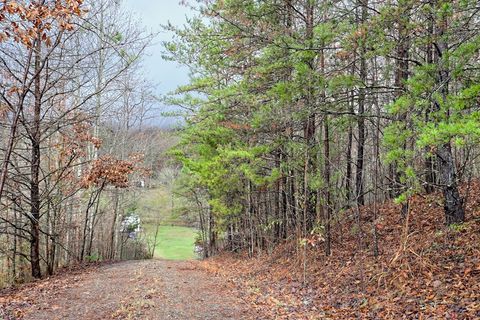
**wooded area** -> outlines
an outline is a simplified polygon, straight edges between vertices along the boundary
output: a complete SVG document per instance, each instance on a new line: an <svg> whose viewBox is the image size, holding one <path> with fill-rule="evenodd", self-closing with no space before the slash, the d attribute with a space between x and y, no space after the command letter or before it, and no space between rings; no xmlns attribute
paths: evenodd
<svg viewBox="0 0 480 320"><path fill-rule="evenodd" d="M157 40L117 0L0 0L0 288L54 274L62 268L87 262L145 259L154 257L189 260L196 255L209 259L183 262L156 260L89 266L81 276L83 284L68 291L75 281L67 277L14 292L0 302L0 318L23 312L35 318L40 302L28 304L26 301L44 289L58 290L56 283L68 284L62 289L77 296L87 284L97 296L108 289L122 292L105 300L111 304L102 314L124 319L134 314L155 316L154 301L169 304L163 315L175 316L181 307L190 318L211 313L215 319L241 312L246 319L480 319L480 3L477 0L192 0L180 1L192 14L182 27L159 20L165 34L173 38L163 42L162 59L188 68L190 82L163 96L144 74L146 51ZM182 115L185 120L167 130L151 118ZM85 306L69 305L68 295L63 296L62 314L81 313ZM192 294L200 283L211 305L195 302L204 301ZM96 271L114 278L117 271L131 280L97 279ZM236 299L225 294L232 287L247 307L235 305ZM219 293L229 305L221 310L214 296ZM168 248L158 241L159 235L169 235ZM198 283L184 281L187 274L198 280ZM194 227L199 230L193 250ZM57 310L45 308L47 318ZM89 310L92 318L98 314L92 306ZM96 296L90 296L80 303L87 304ZM142 302L127 301L129 295Z"/></svg>
<svg viewBox="0 0 480 320"><path fill-rule="evenodd" d="M414 0L379 1L368 0L336 1L320 0L200 1L197 16L183 27L165 26L177 36L165 45L165 57L190 67L192 81L170 96L170 103L184 109L187 119L181 142L172 154L184 166L178 182L192 212L198 213L205 256L215 256L218 251L231 252L212 259L214 274L221 274L245 289L250 303L270 319L474 319L480 316L478 279L480 272L478 166L480 128L479 97L480 7L478 1Z"/></svg>
<svg viewBox="0 0 480 320"><path fill-rule="evenodd" d="M236 250L248 247L250 254L270 250L285 239L294 238L306 243L322 245L326 256L331 255L333 243L342 240L331 237L345 214L353 214L361 231L372 235L367 246L378 256L379 244L377 240L378 204L392 198L402 205L401 216L405 219L410 214L409 201L414 194L441 191L443 195L444 220L447 225L465 222L464 202L457 187L478 177L479 100L478 65L480 42L480 8L477 1L410 0L388 1L359 1L287 0L255 1L202 1L198 17L192 18L184 28L166 27L176 33L176 40L166 43L166 57L189 66L192 73L192 83L179 89L169 102L190 111L182 142L175 154L184 167L183 186L200 216L204 242L209 255L219 249L218 237L227 233L221 246ZM364 225L360 207L371 204L369 221Z"/></svg>
<svg viewBox="0 0 480 320"><path fill-rule="evenodd" d="M134 240L129 233L138 226L125 225L137 192L132 187L145 187L163 164L159 157L161 148L167 148L162 130L149 124L155 104L153 85L146 81L140 69L145 49L151 41L154 35L143 30L139 23L114 0L20 1L0 2L0 89L1 157L0 194L1 205L0 224L0 286L22 281L31 277L38 278L45 274L53 274L57 268L85 261L110 260L149 256L144 242Z"/></svg>

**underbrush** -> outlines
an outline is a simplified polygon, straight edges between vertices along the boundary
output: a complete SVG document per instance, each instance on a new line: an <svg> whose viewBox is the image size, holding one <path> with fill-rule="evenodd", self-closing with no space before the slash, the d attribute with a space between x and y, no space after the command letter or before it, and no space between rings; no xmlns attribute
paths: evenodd
<svg viewBox="0 0 480 320"><path fill-rule="evenodd" d="M244 299L269 319L480 319L480 183L473 183L469 189L462 187L463 196L469 195L466 201L467 221L462 225L445 226L440 194L420 195L411 198L409 215L402 217L400 206L390 202L378 205L377 220L373 218L373 208L368 206L361 208L359 222L355 212L347 212L341 219L337 219L332 229L332 256L325 257L322 246L300 246L298 240L290 240L278 246L272 254L248 259L246 254L234 254L226 253L204 262L205 269L229 278L245 293ZM378 255L374 254L375 237L378 243Z"/></svg>

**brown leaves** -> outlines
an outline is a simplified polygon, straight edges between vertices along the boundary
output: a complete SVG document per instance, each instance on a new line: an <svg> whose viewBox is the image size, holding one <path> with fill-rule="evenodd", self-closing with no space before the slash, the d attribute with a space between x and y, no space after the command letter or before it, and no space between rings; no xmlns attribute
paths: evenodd
<svg viewBox="0 0 480 320"><path fill-rule="evenodd" d="M91 132L92 129L90 124L86 121L80 121L73 125L73 130L64 132L62 132L62 139L60 144L59 142L56 146L59 151L60 155L60 160L65 161L69 161L70 158L75 157L73 158L83 157L87 156L87 149L89 144L93 144L96 149L100 148L102 144L102 140L92 135ZM72 120L81 120L81 116L74 115Z"/></svg>
<svg viewBox="0 0 480 320"><path fill-rule="evenodd" d="M1 104L0 102L0 119L2 119L2 120L6 119L9 111L9 107L5 104Z"/></svg>
<svg viewBox="0 0 480 320"><path fill-rule="evenodd" d="M60 30L72 31L75 28L72 22L74 18L80 16L85 12L82 8L83 0L51 1L53 0L43 2L37 1L15 0L4 0L0 5L0 42L11 39L28 47L31 47L35 41L39 39L44 42L47 46L51 46L52 42L51 37L49 33L54 25Z"/></svg>
<svg viewBox="0 0 480 320"><path fill-rule="evenodd" d="M252 127L248 124L244 124L236 123L232 121L224 121L220 123L220 125L226 128L236 130L250 130L251 128Z"/></svg>
<svg viewBox="0 0 480 320"><path fill-rule="evenodd" d="M414 196L411 200L411 214L407 237L403 237L406 222L401 219L401 208L392 202L376 205L379 210L377 221L373 220L373 209L369 206L361 208L363 248L359 248L358 237L359 229L353 213L346 212L337 224L332 225L334 254L327 259L320 248L309 245L299 246L297 241L291 241L277 248L271 256L263 255L250 260L245 256L225 254L206 261L205 266L210 272L231 278L242 291L248 304L260 313L259 318L276 319L478 319L480 315L480 182L475 182L469 187L465 186L461 188L462 195L470 194L465 204L468 220L465 224L452 229L443 225L443 208L439 202L440 194ZM373 235L369 230L373 224L381 221L382 230L376 230L381 254L375 258L372 253ZM312 238L306 238L302 244L312 244ZM304 274L306 281L303 285Z"/></svg>
<svg viewBox="0 0 480 320"><path fill-rule="evenodd" d="M144 158L140 155L134 153L129 160L123 160L117 159L110 155L105 155L94 161L88 173L82 180L82 187L87 188L96 185L96 186L103 185L111 185L120 188L127 188L129 185L129 177L137 168L137 164Z"/></svg>
<svg viewBox="0 0 480 320"><path fill-rule="evenodd" d="M73 267L65 268L59 270L54 278L48 278L35 282L26 284L19 287L6 290L0 292L0 319L22 319L28 314L37 315L39 308L39 301L43 301L43 309L45 305L45 300L50 299L49 305L53 310L57 309L58 305L52 304L51 301L56 301L61 295L64 290L73 286L86 277L91 273L95 272L100 266L100 264L81 264Z"/></svg>

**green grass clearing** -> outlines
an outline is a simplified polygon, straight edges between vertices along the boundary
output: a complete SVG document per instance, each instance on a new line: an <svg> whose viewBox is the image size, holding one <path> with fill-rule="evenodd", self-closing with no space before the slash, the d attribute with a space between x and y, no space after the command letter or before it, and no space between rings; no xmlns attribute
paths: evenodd
<svg viewBox="0 0 480 320"><path fill-rule="evenodd" d="M160 224L154 255L155 258L160 258L172 260L188 260L197 258L194 252L194 244L197 232L192 228L176 226L189 223L182 218L175 216L174 210L177 206L177 201L172 195L171 189L167 186L159 186L155 188L144 190L137 200L136 205L136 213L140 216L148 241L149 245L152 245L155 234L156 225Z"/></svg>
<svg viewBox="0 0 480 320"><path fill-rule="evenodd" d="M175 226L160 226L157 239L157 244L155 250L154 257L172 260L188 260L196 258L194 251L194 245L196 234L196 230L192 228ZM146 231L150 237L154 238L155 227L150 226Z"/></svg>

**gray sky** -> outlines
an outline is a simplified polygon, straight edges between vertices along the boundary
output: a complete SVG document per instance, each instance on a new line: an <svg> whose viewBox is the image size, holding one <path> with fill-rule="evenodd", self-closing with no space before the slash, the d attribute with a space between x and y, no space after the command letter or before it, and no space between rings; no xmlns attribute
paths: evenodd
<svg viewBox="0 0 480 320"><path fill-rule="evenodd" d="M175 25L184 25L187 15L191 17L193 13L186 7L179 4L179 0L123 0L123 5L127 10L132 11L138 20L149 30L156 32L161 31L160 25L164 25L169 21ZM157 93L160 96L174 90L179 85L188 83L188 73L187 69L179 66L175 62L164 61L161 56L162 46L160 42L171 39L171 35L162 31L154 41L154 45L148 49L144 64L144 71L148 79L158 86Z"/></svg>

